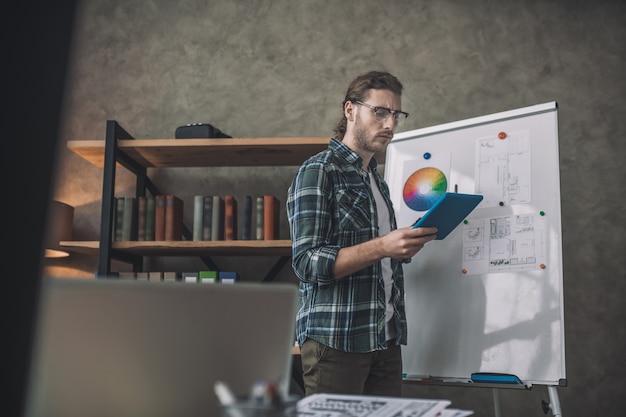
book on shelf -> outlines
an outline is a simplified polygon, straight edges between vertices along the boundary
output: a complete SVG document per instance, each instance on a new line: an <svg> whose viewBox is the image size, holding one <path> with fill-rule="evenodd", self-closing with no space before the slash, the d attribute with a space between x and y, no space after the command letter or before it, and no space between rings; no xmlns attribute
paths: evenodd
<svg viewBox="0 0 626 417"><path fill-rule="evenodd" d="M149 194L146 198L145 228L145 241L155 241L155 197Z"/></svg>
<svg viewBox="0 0 626 417"><path fill-rule="evenodd" d="M213 213L212 215L213 196L205 195L203 198L204 203L203 210L203 221L202 236L202 240L208 241L211 240L212 230L212 219Z"/></svg>
<svg viewBox="0 0 626 417"><path fill-rule="evenodd" d="M200 283L209 284L217 283L218 281L218 272L213 270L206 270L202 271L198 271L198 278Z"/></svg>
<svg viewBox="0 0 626 417"><path fill-rule="evenodd" d="M163 273L160 271L152 271L148 272L148 280L151 281L162 281L163 279Z"/></svg>
<svg viewBox="0 0 626 417"><path fill-rule="evenodd" d="M197 271L191 271L187 272L182 272L181 276L182 281L186 283L197 283L199 274Z"/></svg>
<svg viewBox="0 0 626 417"><path fill-rule="evenodd" d="M159 195L161 194L155 196L155 222L154 233L155 241L165 241L165 195Z"/></svg>
<svg viewBox="0 0 626 417"><path fill-rule="evenodd" d="M232 284L236 283L239 279L239 275L237 272L233 271L220 271L218 275L219 283L228 284Z"/></svg>
<svg viewBox="0 0 626 417"><path fill-rule="evenodd" d="M249 195L244 195L243 206L241 226L241 240L252 240L252 197Z"/></svg>
<svg viewBox="0 0 626 417"><path fill-rule="evenodd" d="M192 228L192 241L202 241L203 225L204 195L195 195L194 198L193 221Z"/></svg>
<svg viewBox="0 0 626 417"><path fill-rule="evenodd" d="M213 196L212 209L212 229L211 240L216 241L224 240L224 199L220 196Z"/></svg>
<svg viewBox="0 0 626 417"><path fill-rule="evenodd" d="M275 195L263 195L263 232L264 240L274 240L279 238L279 220L280 208L279 201Z"/></svg>
<svg viewBox="0 0 626 417"><path fill-rule="evenodd" d="M146 202L147 204L146 196L138 196L137 199L137 241L145 241L146 217Z"/></svg>
<svg viewBox="0 0 626 417"><path fill-rule="evenodd" d="M131 271L121 271L118 273L119 279L124 279L129 280L127 279L133 280L137 277L136 276L135 272Z"/></svg>
<svg viewBox="0 0 626 417"><path fill-rule="evenodd" d="M129 241L137 239L137 201L135 197L127 196L123 198L123 203L122 236L122 241Z"/></svg>
<svg viewBox="0 0 626 417"><path fill-rule="evenodd" d="M124 197L116 197L114 201L114 218L113 225L114 229L113 234L113 241L119 241L123 240L123 221L124 201Z"/></svg>
<svg viewBox="0 0 626 417"><path fill-rule="evenodd" d="M176 196L172 195L166 195L165 202L165 226L164 237L166 241L178 241L182 240L183 224L183 211L184 207L183 200Z"/></svg>
<svg viewBox="0 0 626 417"><path fill-rule="evenodd" d="M256 196L255 217L255 221L256 219L255 226L256 224L255 234L256 240L263 240L264 238L263 234L264 228L263 222L264 214L263 210L264 196Z"/></svg>
<svg viewBox="0 0 626 417"><path fill-rule="evenodd" d="M238 233L238 229L237 224L238 224L237 213L238 208L236 198L232 195L226 195L224 198L224 239L229 241L232 240L237 240Z"/></svg>
<svg viewBox="0 0 626 417"><path fill-rule="evenodd" d="M179 280L180 279L180 275L178 272L170 271L167 271L163 272L163 280L166 282L174 282Z"/></svg>

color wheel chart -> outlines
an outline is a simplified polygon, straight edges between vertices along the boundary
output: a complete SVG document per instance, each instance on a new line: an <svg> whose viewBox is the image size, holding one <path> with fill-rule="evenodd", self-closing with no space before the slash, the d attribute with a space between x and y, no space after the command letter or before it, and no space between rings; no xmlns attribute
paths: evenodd
<svg viewBox="0 0 626 417"><path fill-rule="evenodd" d="M398 178L390 178L394 183L401 184L401 192L391 197L394 206L399 227L410 226L424 213L445 193L449 190L451 182L448 173L450 169L450 154L446 152L425 152L418 155L402 154L401 159L398 163L403 169L397 171Z"/></svg>
<svg viewBox="0 0 626 417"><path fill-rule="evenodd" d="M408 207L416 211L426 211L447 191L448 183L445 174L437 168L433 167L425 167L418 170L409 175L404 183L403 192L403 200Z"/></svg>

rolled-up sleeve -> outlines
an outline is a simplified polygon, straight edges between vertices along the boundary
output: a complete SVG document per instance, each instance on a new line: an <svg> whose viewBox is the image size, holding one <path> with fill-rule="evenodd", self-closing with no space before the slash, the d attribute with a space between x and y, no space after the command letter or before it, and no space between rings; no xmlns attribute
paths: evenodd
<svg viewBox="0 0 626 417"><path fill-rule="evenodd" d="M339 246L330 244L332 233L332 207L333 202L332 189L329 182L328 174L324 169L324 165L322 161L311 160L301 166L294 178L288 192L287 207L292 243L292 266L299 280L306 282L315 282L322 286L332 284L334 278L333 270Z"/></svg>

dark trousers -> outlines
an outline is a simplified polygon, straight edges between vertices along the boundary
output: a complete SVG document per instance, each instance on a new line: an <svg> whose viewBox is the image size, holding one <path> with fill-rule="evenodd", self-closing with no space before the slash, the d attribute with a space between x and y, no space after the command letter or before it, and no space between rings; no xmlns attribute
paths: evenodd
<svg viewBox="0 0 626 417"><path fill-rule="evenodd" d="M303 372L305 395L310 395L316 393L326 393L401 397L402 391L402 366L401 347L393 341L388 342L388 349L365 353L350 353L330 348L308 338L300 348Z"/></svg>

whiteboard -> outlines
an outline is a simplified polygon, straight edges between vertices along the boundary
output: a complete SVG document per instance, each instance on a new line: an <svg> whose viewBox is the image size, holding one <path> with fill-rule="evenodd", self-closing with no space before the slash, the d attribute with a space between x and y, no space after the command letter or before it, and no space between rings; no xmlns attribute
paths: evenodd
<svg viewBox="0 0 626 417"><path fill-rule="evenodd" d="M565 358L560 192L558 142L557 102L552 102L396 134L386 151L385 178L389 185L399 227L411 225L444 191L484 195L484 200L446 239L429 242L404 268L408 325L408 344L402 348L404 374L407 379L432 378L468 379L473 372L497 372L517 375L526 385L566 385Z"/></svg>

